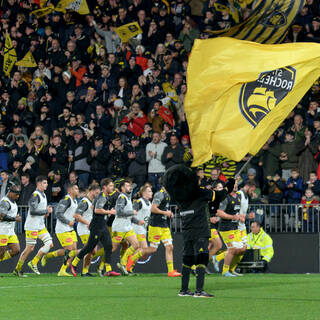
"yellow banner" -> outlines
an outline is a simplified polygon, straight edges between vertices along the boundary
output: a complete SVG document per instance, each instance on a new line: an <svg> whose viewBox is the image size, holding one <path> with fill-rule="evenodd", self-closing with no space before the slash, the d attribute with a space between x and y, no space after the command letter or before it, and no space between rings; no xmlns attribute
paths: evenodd
<svg viewBox="0 0 320 320"><path fill-rule="evenodd" d="M134 22L123 25L117 28L115 28L115 32L117 33L120 38L122 42L128 42L129 40L130 39L135 36L142 33L142 31L138 23L139 22Z"/></svg>
<svg viewBox="0 0 320 320"><path fill-rule="evenodd" d="M227 37L232 37L238 39L252 41L260 43L267 43L272 44L277 43L281 43L285 37L288 29L295 18L301 10L304 4L304 0L258 0L253 11L245 21L227 30L219 31L212 31L212 35Z"/></svg>
<svg viewBox="0 0 320 320"><path fill-rule="evenodd" d="M24 58L19 61L18 60L15 64L18 66L26 67L30 68L38 66L35 60L30 51L28 51L28 52L24 57Z"/></svg>
<svg viewBox="0 0 320 320"><path fill-rule="evenodd" d="M11 70L15 63L17 59L17 56L16 51L13 47L11 39L9 34L8 33L6 34L5 43L4 56L3 67L3 71L9 78Z"/></svg>
<svg viewBox="0 0 320 320"><path fill-rule="evenodd" d="M34 15L38 18L40 18L49 14L51 14L54 9L54 7L52 4L47 7L35 10L30 13Z"/></svg>
<svg viewBox="0 0 320 320"><path fill-rule="evenodd" d="M194 159L193 166L197 166L211 159L213 153L217 153L235 161L239 161L248 153L255 155L271 135L275 131L320 75L320 44L312 43L300 43L273 45L265 45L229 38L221 38L195 41L188 63L187 78L188 89L184 105L189 126Z"/></svg>
<svg viewBox="0 0 320 320"><path fill-rule="evenodd" d="M57 5L55 8L56 11L65 12L67 11L65 10L71 10L79 13L80 14L85 15L90 13L86 0L61 0Z"/></svg>

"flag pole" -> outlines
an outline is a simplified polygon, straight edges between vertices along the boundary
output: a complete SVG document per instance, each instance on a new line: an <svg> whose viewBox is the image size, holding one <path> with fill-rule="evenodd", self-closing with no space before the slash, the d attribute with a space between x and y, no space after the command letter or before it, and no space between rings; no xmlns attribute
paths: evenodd
<svg viewBox="0 0 320 320"><path fill-rule="evenodd" d="M235 179L239 177L240 175L250 162L252 160L253 156L254 155L250 155L249 158L240 169L235 175Z"/></svg>

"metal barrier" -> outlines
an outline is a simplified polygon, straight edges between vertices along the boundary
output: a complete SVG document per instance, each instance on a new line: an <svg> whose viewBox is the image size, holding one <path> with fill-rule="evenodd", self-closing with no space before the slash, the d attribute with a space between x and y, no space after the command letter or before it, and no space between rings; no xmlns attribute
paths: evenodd
<svg viewBox="0 0 320 320"><path fill-rule="evenodd" d="M278 232L290 233L294 232L296 233L300 232L315 233L320 232L320 205L314 205L312 206L296 204L256 204L254 205L250 205L249 210L255 213L255 220L260 222L264 229L267 233ZM182 229L180 216L178 207L175 205L171 205L170 209L174 214L174 218L170 220L170 228L173 233L179 233ZM22 222L16 224L16 230L17 234L23 233L23 226L27 216L28 206L19 206L19 212L22 217ZM49 232L54 232L56 221L55 212L56 204L51 204L53 208L53 213L44 221ZM254 220L249 220L247 223L248 231L250 223Z"/></svg>
<svg viewBox="0 0 320 320"><path fill-rule="evenodd" d="M246 222L248 230L250 230L249 226L252 221L258 221L267 233L277 232L290 233L294 232L297 233L299 232L316 233L320 232L320 205L312 205L312 206L297 204L255 204L249 206L249 212L255 212L255 218ZM172 232L181 232L182 228L181 224L181 220L177 206L171 206L171 210L174 214L174 218L171 222L171 228Z"/></svg>

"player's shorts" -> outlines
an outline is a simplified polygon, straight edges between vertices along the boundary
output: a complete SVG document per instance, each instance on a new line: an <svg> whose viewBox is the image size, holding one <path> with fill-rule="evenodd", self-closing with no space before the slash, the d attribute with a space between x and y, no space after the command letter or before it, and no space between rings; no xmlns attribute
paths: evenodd
<svg viewBox="0 0 320 320"><path fill-rule="evenodd" d="M214 239L218 239L219 238L219 234L217 230L214 228L212 228L211 231L211 236L209 240L210 241Z"/></svg>
<svg viewBox="0 0 320 320"><path fill-rule="evenodd" d="M247 245L247 233L246 229L242 230L238 230L240 231L241 238L243 245Z"/></svg>
<svg viewBox="0 0 320 320"><path fill-rule="evenodd" d="M75 242L77 242L77 236L75 230L61 233L56 233L56 235L62 247L70 246L71 245Z"/></svg>
<svg viewBox="0 0 320 320"><path fill-rule="evenodd" d="M13 234L15 235L0 235L0 247L6 246L10 244L19 244L19 241L17 235Z"/></svg>
<svg viewBox="0 0 320 320"><path fill-rule="evenodd" d="M131 236L134 236L135 234L133 230L131 229L130 231L126 232L120 232L116 231L112 232L112 242L116 243L120 243L124 240Z"/></svg>
<svg viewBox="0 0 320 320"><path fill-rule="evenodd" d="M138 242L141 242L146 241L146 235L144 234L138 234L136 235L137 237Z"/></svg>
<svg viewBox="0 0 320 320"><path fill-rule="evenodd" d="M234 248L238 249L242 248L243 244L242 243L240 230L236 229L238 230L222 231L220 231L220 234L225 244L228 248Z"/></svg>
<svg viewBox="0 0 320 320"><path fill-rule="evenodd" d="M149 226L148 233L148 240L149 242L158 243L168 240L172 243L172 239L171 232L169 228L165 228L159 227Z"/></svg>
<svg viewBox="0 0 320 320"><path fill-rule="evenodd" d="M43 228L43 229L39 231L37 230L26 230L25 233L26 240L27 238L35 240L38 238L42 238L41 236L48 233L49 234L48 230L45 228Z"/></svg>
<svg viewBox="0 0 320 320"><path fill-rule="evenodd" d="M90 234L84 234L79 236L81 240L83 245L85 246L88 242L88 241Z"/></svg>

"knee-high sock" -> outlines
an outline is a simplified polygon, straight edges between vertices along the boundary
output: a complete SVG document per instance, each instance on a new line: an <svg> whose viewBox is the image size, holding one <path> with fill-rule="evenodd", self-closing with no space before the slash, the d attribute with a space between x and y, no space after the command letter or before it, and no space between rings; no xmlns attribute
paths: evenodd
<svg viewBox="0 0 320 320"><path fill-rule="evenodd" d="M136 250L131 246L125 251L125 252L121 258L121 264L125 266L127 263L127 259L128 261L129 256L133 255Z"/></svg>
<svg viewBox="0 0 320 320"><path fill-rule="evenodd" d="M5 251L5 252L2 259L0 259L0 261L4 261L10 259L11 257L10 253L8 252L10 251Z"/></svg>
<svg viewBox="0 0 320 320"><path fill-rule="evenodd" d="M225 257L227 250L225 250L216 255L216 259L218 262L222 261Z"/></svg>
<svg viewBox="0 0 320 320"><path fill-rule="evenodd" d="M182 269L181 287L181 290L184 291L188 290L189 288L189 282L191 270L191 267L183 264Z"/></svg>
<svg viewBox="0 0 320 320"><path fill-rule="evenodd" d="M198 264L196 270L196 290L198 291L202 291L204 286L205 274L205 270L206 266L202 264Z"/></svg>
<svg viewBox="0 0 320 320"><path fill-rule="evenodd" d="M92 258L93 259L95 259L100 256L104 256L104 248L100 248Z"/></svg>
<svg viewBox="0 0 320 320"><path fill-rule="evenodd" d="M236 268L238 264L242 259L244 255L242 254L243 255L238 255L234 256L233 260L230 266L230 270L231 272L235 271Z"/></svg>

